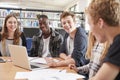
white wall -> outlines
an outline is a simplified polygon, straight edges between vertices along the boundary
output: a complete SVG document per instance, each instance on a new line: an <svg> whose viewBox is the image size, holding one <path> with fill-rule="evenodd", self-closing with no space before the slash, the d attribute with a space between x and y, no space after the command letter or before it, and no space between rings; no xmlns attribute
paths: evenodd
<svg viewBox="0 0 120 80"><path fill-rule="evenodd" d="M88 3L87 4L87 0L80 0L78 4L79 5L78 12L84 12L85 9Z"/></svg>
<svg viewBox="0 0 120 80"><path fill-rule="evenodd" d="M87 16L85 19L85 30L88 31L90 30L89 26L87 22ZM91 0L87 0L87 6L88 6Z"/></svg>
<svg viewBox="0 0 120 80"><path fill-rule="evenodd" d="M90 2L90 0L78 0L80 1L76 1L72 3L67 6L66 6L65 10L67 10L71 7L76 4L78 5L77 8L77 12L84 12L85 8L87 7ZM89 31L89 26L86 20L88 19L86 17L85 22L85 30L88 31Z"/></svg>
<svg viewBox="0 0 120 80"><path fill-rule="evenodd" d="M64 10L68 10L69 8L76 4L78 5L77 8L77 12L83 12L85 8L88 4L88 0L76 0L70 4L66 6Z"/></svg>

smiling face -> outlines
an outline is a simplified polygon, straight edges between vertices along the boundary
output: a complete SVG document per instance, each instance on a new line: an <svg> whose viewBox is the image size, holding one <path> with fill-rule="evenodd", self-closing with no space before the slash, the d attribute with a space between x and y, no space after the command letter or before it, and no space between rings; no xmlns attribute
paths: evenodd
<svg viewBox="0 0 120 80"><path fill-rule="evenodd" d="M75 22L73 18L71 17L73 16L67 16L61 19L61 23L64 29L67 33L71 33L75 28Z"/></svg>
<svg viewBox="0 0 120 80"><path fill-rule="evenodd" d="M48 33L50 29L49 24L49 20L46 18L40 18L39 21L39 28L42 30L43 34L47 34Z"/></svg>
<svg viewBox="0 0 120 80"><path fill-rule="evenodd" d="M9 20L6 21L6 25L8 32L14 32L17 28L18 22L17 24L17 19L15 17L11 17L7 19Z"/></svg>

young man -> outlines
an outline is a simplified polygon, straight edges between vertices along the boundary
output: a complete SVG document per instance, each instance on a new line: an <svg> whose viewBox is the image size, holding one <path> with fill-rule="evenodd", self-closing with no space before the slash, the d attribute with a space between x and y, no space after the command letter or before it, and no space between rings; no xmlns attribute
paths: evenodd
<svg viewBox="0 0 120 80"><path fill-rule="evenodd" d="M80 27L76 27L75 24L75 15L69 12L63 12L60 17L61 23L65 31L67 32L64 38L64 41L60 50L60 58L64 59L63 61L57 62L57 63L53 61L53 62L49 65L54 67L59 66L66 66L70 64L75 64L76 66L80 66L84 65L88 62L85 58L85 54L87 49L87 36L85 30Z"/></svg>
<svg viewBox="0 0 120 80"><path fill-rule="evenodd" d="M59 55L59 50L62 43L62 37L59 33L55 31L51 28L50 29L50 24L47 16L45 15L39 15L38 19L39 21L39 27L41 31L41 32L33 36L33 40L32 45L30 56L35 57L39 56L40 57L58 57Z"/></svg>
<svg viewBox="0 0 120 80"><path fill-rule="evenodd" d="M88 20L88 24L90 25L90 29L98 42L103 43L106 41L107 41L111 44L108 50L108 53L107 53L105 58L104 58L102 67L100 69L95 76L96 77L94 77L89 80L120 80L120 1L118 0L92 0L92 1L86 11L86 13Z"/></svg>

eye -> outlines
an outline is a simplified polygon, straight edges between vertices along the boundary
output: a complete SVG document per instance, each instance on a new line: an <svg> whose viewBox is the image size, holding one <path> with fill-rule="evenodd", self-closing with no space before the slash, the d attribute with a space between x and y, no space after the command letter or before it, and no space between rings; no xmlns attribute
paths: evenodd
<svg viewBox="0 0 120 80"><path fill-rule="evenodd" d="M65 23L67 22L62 22L63 25L67 24Z"/></svg>
<svg viewBox="0 0 120 80"><path fill-rule="evenodd" d="M14 24L17 24L16 20L15 22L14 20Z"/></svg>

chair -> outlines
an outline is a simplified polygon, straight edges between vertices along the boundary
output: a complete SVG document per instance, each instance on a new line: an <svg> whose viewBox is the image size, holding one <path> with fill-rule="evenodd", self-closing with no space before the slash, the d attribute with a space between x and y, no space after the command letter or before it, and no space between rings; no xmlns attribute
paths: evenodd
<svg viewBox="0 0 120 80"><path fill-rule="evenodd" d="M29 56L30 52L32 44L32 38L26 38L27 46L27 50Z"/></svg>

